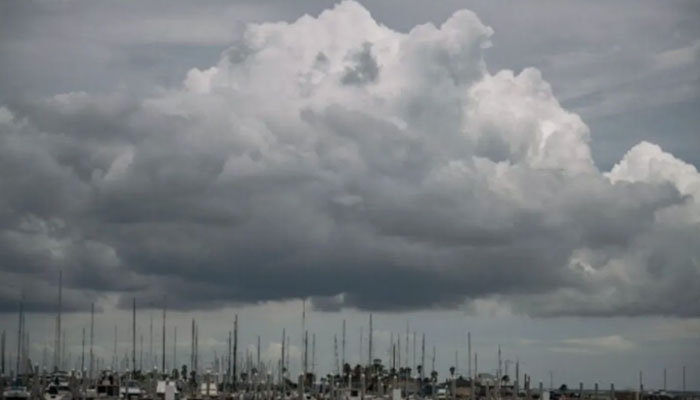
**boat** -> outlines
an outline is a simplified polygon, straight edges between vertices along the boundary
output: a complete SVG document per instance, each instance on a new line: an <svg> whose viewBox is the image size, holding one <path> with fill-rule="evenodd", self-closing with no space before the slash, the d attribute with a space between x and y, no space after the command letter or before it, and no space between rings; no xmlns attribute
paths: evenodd
<svg viewBox="0 0 700 400"><path fill-rule="evenodd" d="M120 389L120 398L127 400L138 400L143 398L145 393L141 388L138 381L134 380L128 380Z"/></svg>
<svg viewBox="0 0 700 400"><path fill-rule="evenodd" d="M9 387L3 391L3 400L26 400L31 397L31 393L27 389L27 387L20 384L16 382Z"/></svg>
<svg viewBox="0 0 700 400"><path fill-rule="evenodd" d="M48 385L45 391L43 396L44 400L73 400L73 394L68 381L56 379Z"/></svg>

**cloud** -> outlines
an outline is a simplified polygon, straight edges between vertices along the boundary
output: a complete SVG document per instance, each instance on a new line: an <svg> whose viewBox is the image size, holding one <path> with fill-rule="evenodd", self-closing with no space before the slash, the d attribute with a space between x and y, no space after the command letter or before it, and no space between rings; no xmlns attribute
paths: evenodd
<svg viewBox="0 0 700 400"><path fill-rule="evenodd" d="M193 309L309 297L322 309L404 310L459 307L465 304L538 316L648 314L700 315L696 287L699 281L697 169L648 143L637 145L608 173L601 172L591 158L588 128L579 116L563 108L537 69L489 72L483 57L494 32L469 11L458 11L440 25L422 24L403 34L378 23L363 6L347 0L315 17L306 15L293 22L251 24L214 66L190 70L179 87L171 87L147 98L77 92L0 108L0 161L5 179L0 184L2 273L51 283L57 270L63 270L69 290L122 294L125 307L135 295L143 304L168 300L168 308Z"/></svg>

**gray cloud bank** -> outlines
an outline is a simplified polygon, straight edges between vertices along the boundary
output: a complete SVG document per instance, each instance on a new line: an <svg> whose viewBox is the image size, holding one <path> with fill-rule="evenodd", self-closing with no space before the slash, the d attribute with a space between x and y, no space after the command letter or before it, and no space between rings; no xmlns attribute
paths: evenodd
<svg viewBox="0 0 700 400"><path fill-rule="evenodd" d="M579 116L562 108L537 69L489 71L484 61L493 31L469 11L458 11L439 26L424 23L403 34L377 23L361 5L346 1L314 17L305 16L292 23L251 24L213 67L190 70L180 85L146 98L120 92L95 94L74 91L41 100L19 101L0 107L0 275L7 284L0 288L0 310L13 310L22 289L31 309L39 311L52 308L58 269L64 272L70 309L82 309L103 293L118 293L126 306L135 295L143 305L167 301L170 307L190 310L311 296L320 309L404 310L457 307L476 299L492 299L517 312L537 316L584 315L659 315L700 316L700 182L698 170L651 143L636 144L609 172L599 170L591 157L588 128Z"/></svg>

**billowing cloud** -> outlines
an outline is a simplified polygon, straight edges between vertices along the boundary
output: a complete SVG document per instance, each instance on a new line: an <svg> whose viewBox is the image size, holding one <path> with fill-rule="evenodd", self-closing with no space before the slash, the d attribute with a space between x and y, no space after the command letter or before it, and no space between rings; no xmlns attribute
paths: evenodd
<svg viewBox="0 0 700 400"><path fill-rule="evenodd" d="M118 94L69 93L39 102L27 102L0 108L0 160L4 178L0 183L2 275L53 282L60 268L71 291L123 293L125 305L135 295L143 305L167 299L169 307L192 309L312 296L317 307L398 310L460 306L467 302L487 299L531 315L700 315L697 287L700 282L700 175L694 167L645 142L635 147L609 172L600 171L591 158L588 128L579 116L562 108L537 69L489 71L483 58L493 32L469 11L458 11L439 26L424 23L403 34L377 23L363 6L347 0L315 17L305 16L292 23L251 24L213 67L191 70L180 85L144 99ZM2 288L2 300L7 304L15 292Z"/></svg>

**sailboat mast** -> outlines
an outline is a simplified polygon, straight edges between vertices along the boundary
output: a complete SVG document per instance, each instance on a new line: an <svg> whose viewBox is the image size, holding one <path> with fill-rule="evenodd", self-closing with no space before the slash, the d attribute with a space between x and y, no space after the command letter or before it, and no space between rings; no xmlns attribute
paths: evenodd
<svg viewBox="0 0 700 400"><path fill-rule="evenodd" d="M85 329L83 326L82 331L82 339L81 358L81 365L80 369L82 377L84 373L85 355Z"/></svg>
<svg viewBox="0 0 700 400"><path fill-rule="evenodd" d="M5 348L6 342L6 333L4 329L0 338L0 351L1 355L0 368L0 376L4 376L5 374L5 360L6 346Z"/></svg>
<svg viewBox="0 0 700 400"><path fill-rule="evenodd" d="M137 299L133 298L132 317L132 375L136 370L136 315L136 300Z"/></svg>
<svg viewBox="0 0 700 400"><path fill-rule="evenodd" d="M346 362L345 356L346 358L346 323L345 319L343 319L342 328L342 362L341 369L342 367L343 369Z"/></svg>
<svg viewBox="0 0 700 400"><path fill-rule="evenodd" d="M92 379L93 369L94 355L93 351L94 329L94 303L91 303L91 314L90 337L90 343L89 358L90 356L89 363L89 377L90 381Z"/></svg>
<svg viewBox="0 0 700 400"><path fill-rule="evenodd" d="M166 306L164 301L163 310L162 331L162 370L162 374L166 372L165 360L166 356Z"/></svg>
<svg viewBox="0 0 700 400"><path fill-rule="evenodd" d="M282 335L282 340L281 345L282 343L281 352L281 356L280 377L280 383L283 382L284 376L285 376L284 372L286 364L285 365L286 336L286 330L287 329L283 328Z"/></svg>
<svg viewBox="0 0 700 400"><path fill-rule="evenodd" d="M237 365L238 343L238 318L237 313L234 318L234 327L233 350L233 378L234 390L236 389L237 377Z"/></svg>
<svg viewBox="0 0 700 400"><path fill-rule="evenodd" d="M303 358L303 370L304 376L306 376L308 363L308 335L306 329L306 314L305 299L302 299L302 343L304 351Z"/></svg>
<svg viewBox="0 0 700 400"><path fill-rule="evenodd" d="M20 372L20 360L22 352L22 342L23 336L22 327L23 329L22 323L23 317L22 319L23 311L23 302L24 301L20 300L19 308L18 325L17 349L16 366L16 372L19 376Z"/></svg>
<svg viewBox="0 0 700 400"><path fill-rule="evenodd" d="M369 321L368 348L369 349L368 353L369 359L368 365L371 366L372 364L372 345L373 333L372 318L372 314L370 313L369 317Z"/></svg>
<svg viewBox="0 0 700 400"><path fill-rule="evenodd" d="M472 357L471 338L471 334L469 331L467 334L468 360L468 374L470 379L473 379L472 370Z"/></svg>
<svg viewBox="0 0 700 400"><path fill-rule="evenodd" d="M59 277L58 300L57 314L56 325L56 331L54 353L54 369L56 370L60 368L61 362L61 322L62 300L62 271L59 271Z"/></svg>

